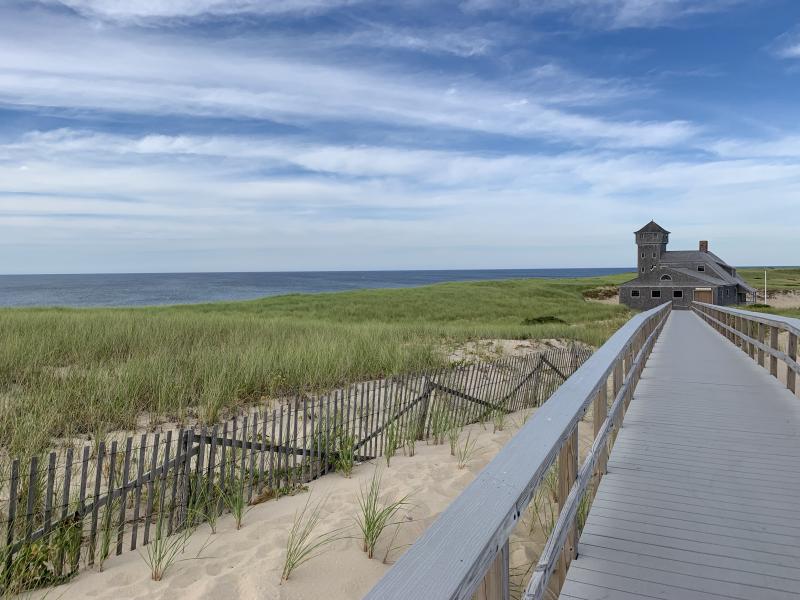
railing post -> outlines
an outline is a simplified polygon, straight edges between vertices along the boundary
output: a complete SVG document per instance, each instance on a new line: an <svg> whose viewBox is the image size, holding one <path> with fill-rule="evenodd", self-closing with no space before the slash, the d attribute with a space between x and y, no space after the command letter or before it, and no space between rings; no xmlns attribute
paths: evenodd
<svg viewBox="0 0 800 600"><path fill-rule="evenodd" d="M758 340L761 344L765 344L766 335L765 324L758 322ZM758 354L758 364L763 367L766 367L765 358L765 353L763 349L759 347Z"/></svg>
<svg viewBox="0 0 800 600"><path fill-rule="evenodd" d="M744 319L740 316L736 316L736 331L740 334L744 333ZM746 344L740 336L736 336L736 343L739 348L746 352Z"/></svg>
<svg viewBox="0 0 800 600"><path fill-rule="evenodd" d="M578 465L578 429L576 424L573 432L566 440L559 452L558 463L558 495L559 513L563 510L570 490L577 477ZM572 560L576 557L577 549L577 523L573 523L565 542L563 551L559 560L556 572L556 578L557 592L561 589L566 579L566 572Z"/></svg>
<svg viewBox="0 0 800 600"><path fill-rule="evenodd" d="M777 327L773 326L770 326L770 347L774 350L778 350L778 335L779 331ZM772 376L777 378L777 357L771 354L770 357L770 373Z"/></svg>
<svg viewBox="0 0 800 600"><path fill-rule="evenodd" d="M612 396L611 401L616 400L623 383L623 362L622 358L619 358L614 366L612 377ZM612 436L612 442L616 441L622 421L624 410L624 405L622 410L617 411L615 426Z"/></svg>
<svg viewBox="0 0 800 600"><path fill-rule="evenodd" d="M797 363L798 357L798 339L796 334L790 332L788 342L787 353L790 359ZM790 389L793 393L797 393L797 388L796 373L787 364L787 388Z"/></svg>
<svg viewBox="0 0 800 600"><path fill-rule="evenodd" d="M751 339L755 337L756 334L755 329L755 322L748 318L747 321L747 334ZM752 341L748 343L748 354L751 359L755 359L755 346Z"/></svg>
<svg viewBox="0 0 800 600"><path fill-rule="evenodd" d="M594 401L593 421L594 439L596 439L608 413L608 381L604 380L603 384L597 394ZM598 486L602 477L607 471L607 443L600 451L595 472L596 482Z"/></svg>
<svg viewBox="0 0 800 600"><path fill-rule="evenodd" d="M505 543L501 548L474 595L472 600L510 600L509 572L509 543L507 539Z"/></svg>

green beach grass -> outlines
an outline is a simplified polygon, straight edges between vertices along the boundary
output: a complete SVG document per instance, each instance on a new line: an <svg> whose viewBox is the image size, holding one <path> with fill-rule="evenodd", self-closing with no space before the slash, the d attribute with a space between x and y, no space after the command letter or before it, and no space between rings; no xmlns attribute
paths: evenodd
<svg viewBox="0 0 800 600"><path fill-rule="evenodd" d="M243 302L129 309L0 309L0 443L12 455L23 455L52 446L53 439L83 434L100 434L111 429L135 429L144 414L177 421L191 416L212 423L234 407L303 389L319 390L368 378L443 365L447 349L468 341L484 338L530 339L567 338L599 346L632 314L623 306L585 301L583 293L593 288L621 283L631 274L590 279L516 280L441 284L416 288L283 296Z"/></svg>
<svg viewBox="0 0 800 600"><path fill-rule="evenodd" d="M738 274L748 283L763 292L764 280L764 271L767 270L767 279L768 291L773 291L777 290L790 291L795 290L800 292L800 267L754 267L737 269Z"/></svg>

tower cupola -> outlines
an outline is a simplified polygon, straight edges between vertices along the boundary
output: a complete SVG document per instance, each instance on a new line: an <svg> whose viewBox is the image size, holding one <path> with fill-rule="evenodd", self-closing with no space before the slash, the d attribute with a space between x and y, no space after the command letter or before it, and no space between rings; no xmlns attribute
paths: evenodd
<svg viewBox="0 0 800 600"><path fill-rule="evenodd" d="M670 232L651 220L649 223L634 233L638 249L637 260L638 270L640 274L648 272L655 269L667 247Z"/></svg>

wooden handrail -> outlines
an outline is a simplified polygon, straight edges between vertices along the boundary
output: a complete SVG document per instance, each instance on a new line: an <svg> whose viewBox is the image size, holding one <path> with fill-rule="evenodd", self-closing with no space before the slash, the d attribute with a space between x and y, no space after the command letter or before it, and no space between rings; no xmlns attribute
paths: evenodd
<svg viewBox="0 0 800 600"><path fill-rule="evenodd" d="M626 400L632 392L661 328L658 326L649 334L639 350L609 411L602 424L598 427L593 444L564 502L557 522L546 543L525 593L524 600L538 600L543 597L557 560L562 552L569 532L574 525L581 500L588 488L599 462L607 447L609 435L621 421L625 408ZM664 317L659 324L663 324Z"/></svg>
<svg viewBox="0 0 800 600"><path fill-rule="evenodd" d="M595 443L591 457L578 473L576 435L578 423L592 402L605 401L609 378L616 373L615 380L615 402L597 437L606 440L610 430L619 424L647 356L671 309L671 302L634 316L579 368L527 422L467 488L452 503L365 597L370 600L407 600L414 597L434 600L469 599L483 583L484 597L491 600L508 597L508 539L546 473L560 455L559 467L572 495L562 499L561 525L553 531L557 539L548 543L550 556L557 556L568 540L572 540L568 553L574 555L574 535L567 535L574 526L581 481L602 462L603 444ZM544 586L553 569L546 569Z"/></svg>
<svg viewBox="0 0 800 600"><path fill-rule="evenodd" d="M800 363L798 363L798 339L800 335L800 319L736 309L703 303L693 302L692 309L711 326L745 352L760 365L768 369L774 377L778 378L777 363L780 359L787 367L786 387L796 394L798 390L798 375L800 375ZM780 332L788 333L787 351L783 352L778 346ZM769 328L769 343L767 343L767 332L765 328ZM769 365L765 359L769 355ZM757 337L752 336L754 329Z"/></svg>

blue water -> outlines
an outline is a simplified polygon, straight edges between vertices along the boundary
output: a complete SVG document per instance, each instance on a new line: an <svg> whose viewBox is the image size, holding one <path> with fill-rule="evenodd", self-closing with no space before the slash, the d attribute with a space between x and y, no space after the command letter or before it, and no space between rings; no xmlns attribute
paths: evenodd
<svg viewBox="0 0 800 600"><path fill-rule="evenodd" d="M253 299L259 297L298 293L330 292L369 288L391 288L410 287L443 282L521 278L559 278L588 277L630 272L632 268L582 268L568 269L458 270L294 272L233 273L115 274L63 275L0 275L0 306L68 306L75 307L164 305Z"/></svg>

